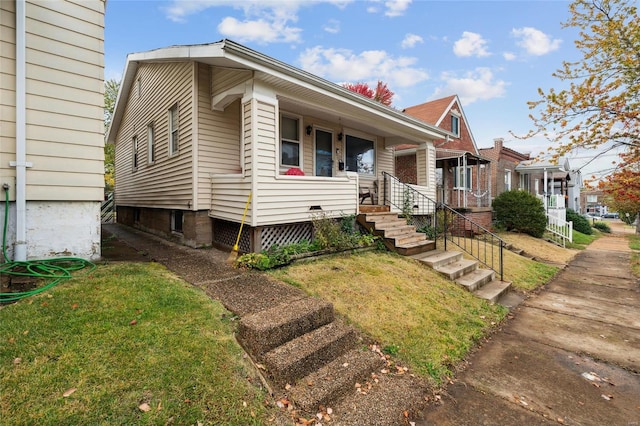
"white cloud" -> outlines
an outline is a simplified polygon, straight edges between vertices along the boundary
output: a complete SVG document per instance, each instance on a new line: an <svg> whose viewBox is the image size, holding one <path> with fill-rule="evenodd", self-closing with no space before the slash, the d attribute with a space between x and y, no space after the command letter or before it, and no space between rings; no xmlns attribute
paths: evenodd
<svg viewBox="0 0 640 426"><path fill-rule="evenodd" d="M346 49L324 48L320 46L304 50L299 57L301 68L333 81L375 83L380 80L388 84L389 88L394 91L398 88L409 87L429 78L428 72L414 66L418 59L410 57L395 57L381 50L364 51L358 54Z"/></svg>
<svg viewBox="0 0 640 426"><path fill-rule="evenodd" d="M472 56L479 57L491 56L486 47L487 43L481 35L476 33L465 31L460 39L455 42L454 45L453 50L456 56L463 57L468 57Z"/></svg>
<svg viewBox="0 0 640 426"><path fill-rule="evenodd" d="M177 22L187 22L187 17L213 7L226 7L242 11L244 19L228 16L223 18L218 25L218 30L223 36L233 38L242 42L253 41L261 43L278 42L301 42L302 29L289 25L298 19L297 12L302 7L309 7L319 3L330 3L341 9L352 0L244 0L174 0L164 9L168 19Z"/></svg>
<svg viewBox="0 0 640 426"><path fill-rule="evenodd" d="M334 19L330 19L323 27L324 31L328 32L332 34L335 34L340 32L340 23L339 21Z"/></svg>
<svg viewBox="0 0 640 426"><path fill-rule="evenodd" d="M369 0L370 2L366 9L368 13L379 13L382 5L384 8L384 14L389 17L393 17L402 16L411 4L413 0Z"/></svg>
<svg viewBox="0 0 640 426"><path fill-rule="evenodd" d="M386 0L385 3L386 10L385 13L386 16L393 17L402 16L405 12L413 0Z"/></svg>
<svg viewBox="0 0 640 426"><path fill-rule="evenodd" d="M278 21L255 20L239 21L232 17L225 17L217 28L220 33L225 36L241 42L256 41L260 43L283 42L301 42L301 29L287 26L285 21L276 22Z"/></svg>
<svg viewBox="0 0 640 426"><path fill-rule="evenodd" d="M423 43L424 41L422 37L418 35L409 33L410 34L406 34L401 44L402 49L413 48L416 44L420 43Z"/></svg>
<svg viewBox="0 0 640 426"><path fill-rule="evenodd" d="M487 100L504 96L508 83L502 80L496 80L492 72L489 68L479 67L474 70L467 72L464 76L460 77L453 73L444 73L440 76L445 82L445 86L435 89L434 98L437 98L454 94L458 95L463 105L468 105L479 100Z"/></svg>
<svg viewBox="0 0 640 426"><path fill-rule="evenodd" d="M516 55L514 53L510 52L503 52L503 56L505 60L510 61L512 61L516 59Z"/></svg>
<svg viewBox="0 0 640 426"><path fill-rule="evenodd" d="M562 40L558 39L553 39L548 35L537 29L530 27L523 27L523 28L512 29L511 35L517 39L516 44L524 49L529 54L539 56L547 54L559 48Z"/></svg>

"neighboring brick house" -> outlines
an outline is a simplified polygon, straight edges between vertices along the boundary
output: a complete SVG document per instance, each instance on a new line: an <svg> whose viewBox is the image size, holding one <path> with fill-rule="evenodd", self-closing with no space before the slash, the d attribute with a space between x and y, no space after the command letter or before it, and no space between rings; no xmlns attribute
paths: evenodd
<svg viewBox="0 0 640 426"><path fill-rule="evenodd" d="M494 147L488 148L480 148L479 151L481 156L492 160L491 175L491 192L493 199L503 192L515 189L522 189L530 192L531 186L530 174L517 172L515 167L522 161L530 160L529 154L524 154L504 146L504 140L501 138L494 138Z"/></svg>
<svg viewBox="0 0 640 426"><path fill-rule="evenodd" d="M599 216L607 212L607 208L605 200L605 195L602 190L590 189L586 189L580 192L581 205L584 209L580 213L586 213Z"/></svg>
<svg viewBox="0 0 640 426"><path fill-rule="evenodd" d="M480 156L471 130L457 95L447 97L406 108L402 111L450 133L446 138L435 141L436 155L436 182L438 190L437 199L453 208L464 208L474 211L483 211L490 210L491 191L489 183L490 175L490 161ZM415 146L401 145L396 148L396 174L403 182L424 185L421 181L420 161L416 160L416 154L419 148Z"/></svg>

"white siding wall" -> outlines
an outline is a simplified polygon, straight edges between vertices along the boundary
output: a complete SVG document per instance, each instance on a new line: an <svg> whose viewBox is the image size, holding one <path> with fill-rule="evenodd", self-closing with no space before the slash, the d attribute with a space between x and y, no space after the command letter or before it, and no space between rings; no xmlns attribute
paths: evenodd
<svg viewBox="0 0 640 426"><path fill-rule="evenodd" d="M73 1L63 0L47 2L27 0L25 6L26 76L26 147L27 161L33 164L26 172L26 254L28 259L39 259L60 256L76 256L93 259L100 257L100 203L103 199L104 177L104 127L103 123L104 53L104 1ZM16 66L15 1L0 1L0 183L9 183L11 200L15 199L15 169L8 162L15 160L16 144ZM7 240L9 253L12 258L16 231L15 204L11 202ZM0 210L4 213L4 204Z"/></svg>
<svg viewBox="0 0 640 426"><path fill-rule="evenodd" d="M428 143L425 147L421 147L416 150L416 158L418 175L417 179L420 190L423 194L434 200L436 199L435 176L435 149L432 143Z"/></svg>
<svg viewBox="0 0 640 426"><path fill-rule="evenodd" d="M27 170L27 200L62 200L99 201L103 199L104 177L103 68L104 1L76 1L36 2L26 1L26 44L27 160L34 165ZM15 170L7 165L15 156L15 1L0 1L0 135L0 174L3 178L15 176Z"/></svg>
<svg viewBox="0 0 640 426"><path fill-rule="evenodd" d="M202 64L198 64L198 84L197 88L198 98L198 163L197 172L198 198L197 209L210 209L212 197L211 188L211 175L216 174L242 174L241 159L241 145L240 141L241 119L240 100L236 100L226 107L224 111L213 111L211 107L210 89L211 79L209 66Z"/></svg>
<svg viewBox="0 0 640 426"><path fill-rule="evenodd" d="M131 88L121 125L116 138L116 160L115 169L116 191L116 201L117 205L173 209L190 209L194 208L193 165L192 159L193 138L194 90L195 63L146 63L139 66L135 81L140 81L140 92L138 96L138 85L134 83ZM179 126L179 150L177 154L169 155L169 138L168 111L176 103L178 104ZM155 162L149 165L147 154L147 125L153 121L155 136ZM135 134L139 140L138 168L134 171L133 160L132 139Z"/></svg>

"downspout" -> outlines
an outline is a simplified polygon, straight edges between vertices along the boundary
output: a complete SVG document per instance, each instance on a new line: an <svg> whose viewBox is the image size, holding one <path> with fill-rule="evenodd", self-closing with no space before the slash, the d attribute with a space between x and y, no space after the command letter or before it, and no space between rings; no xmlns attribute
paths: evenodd
<svg viewBox="0 0 640 426"><path fill-rule="evenodd" d="M26 226L26 168L32 165L26 162L26 7L25 0L16 0L16 107L16 154L15 161L10 162L11 167L16 167L16 237L14 249L14 261L25 261L27 257Z"/></svg>

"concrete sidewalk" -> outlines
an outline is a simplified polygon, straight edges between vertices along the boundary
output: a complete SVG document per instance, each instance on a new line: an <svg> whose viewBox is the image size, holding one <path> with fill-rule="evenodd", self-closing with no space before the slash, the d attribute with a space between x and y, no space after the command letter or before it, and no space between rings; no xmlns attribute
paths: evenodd
<svg viewBox="0 0 640 426"><path fill-rule="evenodd" d="M527 300L512 312L514 317L469 358L467 367L447 389L440 402L432 405L424 412L425 418L416 425L536 425L541 424L590 425L640 425L640 287L629 266L630 252L624 233L633 233L634 229L621 226L621 221L610 222L614 233L597 240L582 252L537 295Z"/></svg>

